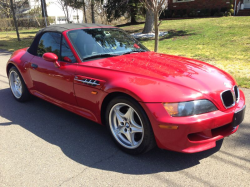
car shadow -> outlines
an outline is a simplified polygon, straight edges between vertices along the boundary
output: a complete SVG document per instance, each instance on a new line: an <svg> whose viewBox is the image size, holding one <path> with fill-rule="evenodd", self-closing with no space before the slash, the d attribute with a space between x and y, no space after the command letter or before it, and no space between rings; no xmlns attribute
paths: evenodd
<svg viewBox="0 0 250 187"><path fill-rule="evenodd" d="M214 148L200 153L190 154L185 154L164 150L156 148L145 154L137 156L132 156L124 153L116 147L104 126L100 125L74 114L54 105L37 98L35 98L28 102L24 103L17 102L12 95L10 89L2 89L0 92L0 116L8 120L8 122L0 122L0 128L11 125L18 125L22 127L51 144L53 144L61 148L64 154L71 159L83 165L94 168L128 174L148 174L162 172L170 172L182 170L199 164L202 159L210 156L220 150L223 140L217 142L217 146Z"/></svg>
<svg viewBox="0 0 250 187"><path fill-rule="evenodd" d="M0 49L0 55L3 56L7 56L11 55L11 52L4 50ZM1 47L1 43L0 45Z"/></svg>

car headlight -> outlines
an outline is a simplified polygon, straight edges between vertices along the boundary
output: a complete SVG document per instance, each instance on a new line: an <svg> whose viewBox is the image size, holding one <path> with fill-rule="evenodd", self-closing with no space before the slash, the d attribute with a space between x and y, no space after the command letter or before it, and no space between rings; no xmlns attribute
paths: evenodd
<svg viewBox="0 0 250 187"><path fill-rule="evenodd" d="M196 100L194 101L185 102L175 103L163 103L164 107L169 114L170 115L174 117L189 116L201 114L211 112L219 109L210 101L208 100Z"/></svg>

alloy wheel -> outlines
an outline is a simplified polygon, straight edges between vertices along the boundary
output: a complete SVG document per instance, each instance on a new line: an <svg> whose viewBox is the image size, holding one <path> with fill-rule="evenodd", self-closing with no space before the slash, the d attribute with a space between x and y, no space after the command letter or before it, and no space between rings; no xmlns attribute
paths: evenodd
<svg viewBox="0 0 250 187"><path fill-rule="evenodd" d="M113 135L119 144L126 148L133 149L139 147L143 140L144 134L144 130L142 121L140 117L133 107L127 104L123 103L116 103L111 109L109 115L109 123L111 131Z"/></svg>
<svg viewBox="0 0 250 187"><path fill-rule="evenodd" d="M17 99L21 98L22 94L22 83L20 78L18 74L18 73L13 70L13 72L12 70L9 74L9 81L11 90L13 94Z"/></svg>

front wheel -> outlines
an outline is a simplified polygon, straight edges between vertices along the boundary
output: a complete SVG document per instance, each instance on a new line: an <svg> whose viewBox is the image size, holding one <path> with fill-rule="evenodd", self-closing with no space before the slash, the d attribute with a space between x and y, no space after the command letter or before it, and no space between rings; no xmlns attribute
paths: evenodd
<svg viewBox="0 0 250 187"><path fill-rule="evenodd" d="M12 93L16 100L20 101L21 102L28 100L30 96L30 94L19 72L16 67L15 68L14 66L10 68L9 73L9 83Z"/></svg>
<svg viewBox="0 0 250 187"><path fill-rule="evenodd" d="M124 151L130 154L139 154L144 153L148 151L154 147L155 143L154 137L151 125L145 112L138 102L128 97L120 96L112 100L109 104L106 111L106 124L108 124L109 129L112 136L114 140L118 146L120 148Z"/></svg>

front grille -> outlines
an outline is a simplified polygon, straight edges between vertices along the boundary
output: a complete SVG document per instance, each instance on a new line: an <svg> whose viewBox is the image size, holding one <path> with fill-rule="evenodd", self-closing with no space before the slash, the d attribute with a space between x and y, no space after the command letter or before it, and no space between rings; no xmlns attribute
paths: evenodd
<svg viewBox="0 0 250 187"><path fill-rule="evenodd" d="M221 93L221 98L223 103L226 108L229 108L235 105L235 100L234 96L235 97L233 94L235 93L230 90L227 90Z"/></svg>
<svg viewBox="0 0 250 187"><path fill-rule="evenodd" d="M239 88L236 86L234 86L234 91L236 102L238 102L240 97Z"/></svg>

